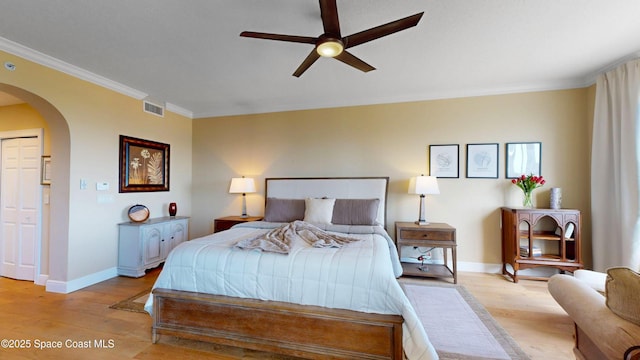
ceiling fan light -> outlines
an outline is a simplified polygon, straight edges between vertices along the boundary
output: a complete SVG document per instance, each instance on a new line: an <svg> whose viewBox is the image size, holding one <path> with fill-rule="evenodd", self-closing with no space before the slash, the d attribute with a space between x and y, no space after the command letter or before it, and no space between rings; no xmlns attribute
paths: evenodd
<svg viewBox="0 0 640 360"><path fill-rule="evenodd" d="M343 45L340 41L334 40L328 40L317 45L316 50L319 55L325 57L335 57L341 54L344 49Z"/></svg>

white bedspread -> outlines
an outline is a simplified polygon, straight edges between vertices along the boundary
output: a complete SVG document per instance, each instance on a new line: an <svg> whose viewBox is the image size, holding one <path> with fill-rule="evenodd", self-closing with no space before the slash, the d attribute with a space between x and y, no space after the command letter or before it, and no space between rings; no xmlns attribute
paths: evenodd
<svg viewBox="0 0 640 360"><path fill-rule="evenodd" d="M244 250L234 247L236 241L269 231L282 223L250 222L225 231L182 243L170 253L154 287L257 299L279 301L383 314L399 314L403 316L403 348L408 359L438 359L437 355L426 334L412 306L402 290L396 278L403 272L393 242L381 227L363 226L319 225L325 230L361 239L340 248L315 248L303 240L293 242L289 255L251 250ZM153 298L151 295L144 309L151 314Z"/></svg>

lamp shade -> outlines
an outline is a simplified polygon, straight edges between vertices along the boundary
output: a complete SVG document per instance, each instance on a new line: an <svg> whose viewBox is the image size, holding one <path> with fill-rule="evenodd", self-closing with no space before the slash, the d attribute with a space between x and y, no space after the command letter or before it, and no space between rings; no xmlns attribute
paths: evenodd
<svg viewBox="0 0 640 360"><path fill-rule="evenodd" d="M232 178L231 184L229 189L229 193L252 193L256 192L255 183L254 178L248 178L243 177L239 178Z"/></svg>
<svg viewBox="0 0 640 360"><path fill-rule="evenodd" d="M411 178L408 191L409 194L417 194L421 195L440 194L436 176L425 176L423 175L415 177Z"/></svg>

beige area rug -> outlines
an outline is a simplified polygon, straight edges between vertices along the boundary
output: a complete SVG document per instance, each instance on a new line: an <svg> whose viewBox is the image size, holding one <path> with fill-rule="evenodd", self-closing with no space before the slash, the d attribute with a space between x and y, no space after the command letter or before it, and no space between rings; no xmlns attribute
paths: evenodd
<svg viewBox="0 0 640 360"><path fill-rule="evenodd" d="M403 288L422 322L431 342L442 360L523 360L529 358L505 330L499 325L476 299L462 285L425 285L413 283L401 283ZM144 305L150 293L150 288L113 305L109 308L121 310L144 313Z"/></svg>
<svg viewBox="0 0 640 360"><path fill-rule="evenodd" d="M438 353L441 359L452 360L463 359L490 360L529 359L509 334L497 323L480 303L461 285L423 285L412 283L403 283L402 286L422 322L429 339Z"/></svg>
<svg viewBox="0 0 640 360"><path fill-rule="evenodd" d="M151 289L147 289L135 295L110 306L113 309L129 311L143 313L147 313L144 309L144 305L146 302L151 291Z"/></svg>

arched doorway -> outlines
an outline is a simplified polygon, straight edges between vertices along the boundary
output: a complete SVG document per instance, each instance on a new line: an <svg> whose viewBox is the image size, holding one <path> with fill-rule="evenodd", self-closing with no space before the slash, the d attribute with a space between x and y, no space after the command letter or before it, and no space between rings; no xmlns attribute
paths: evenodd
<svg viewBox="0 0 640 360"><path fill-rule="evenodd" d="M39 112L47 122L51 139L51 156L55 164L55 169L52 173L50 192L50 224L49 229L42 229L43 233L48 230L49 234L49 246L48 269L42 269L44 272L48 270L47 289L55 291L55 286L49 285L67 281L68 261L69 218L70 164L70 137L68 124L62 115L51 103L39 96L26 90L11 85L0 83L0 90L23 100Z"/></svg>

